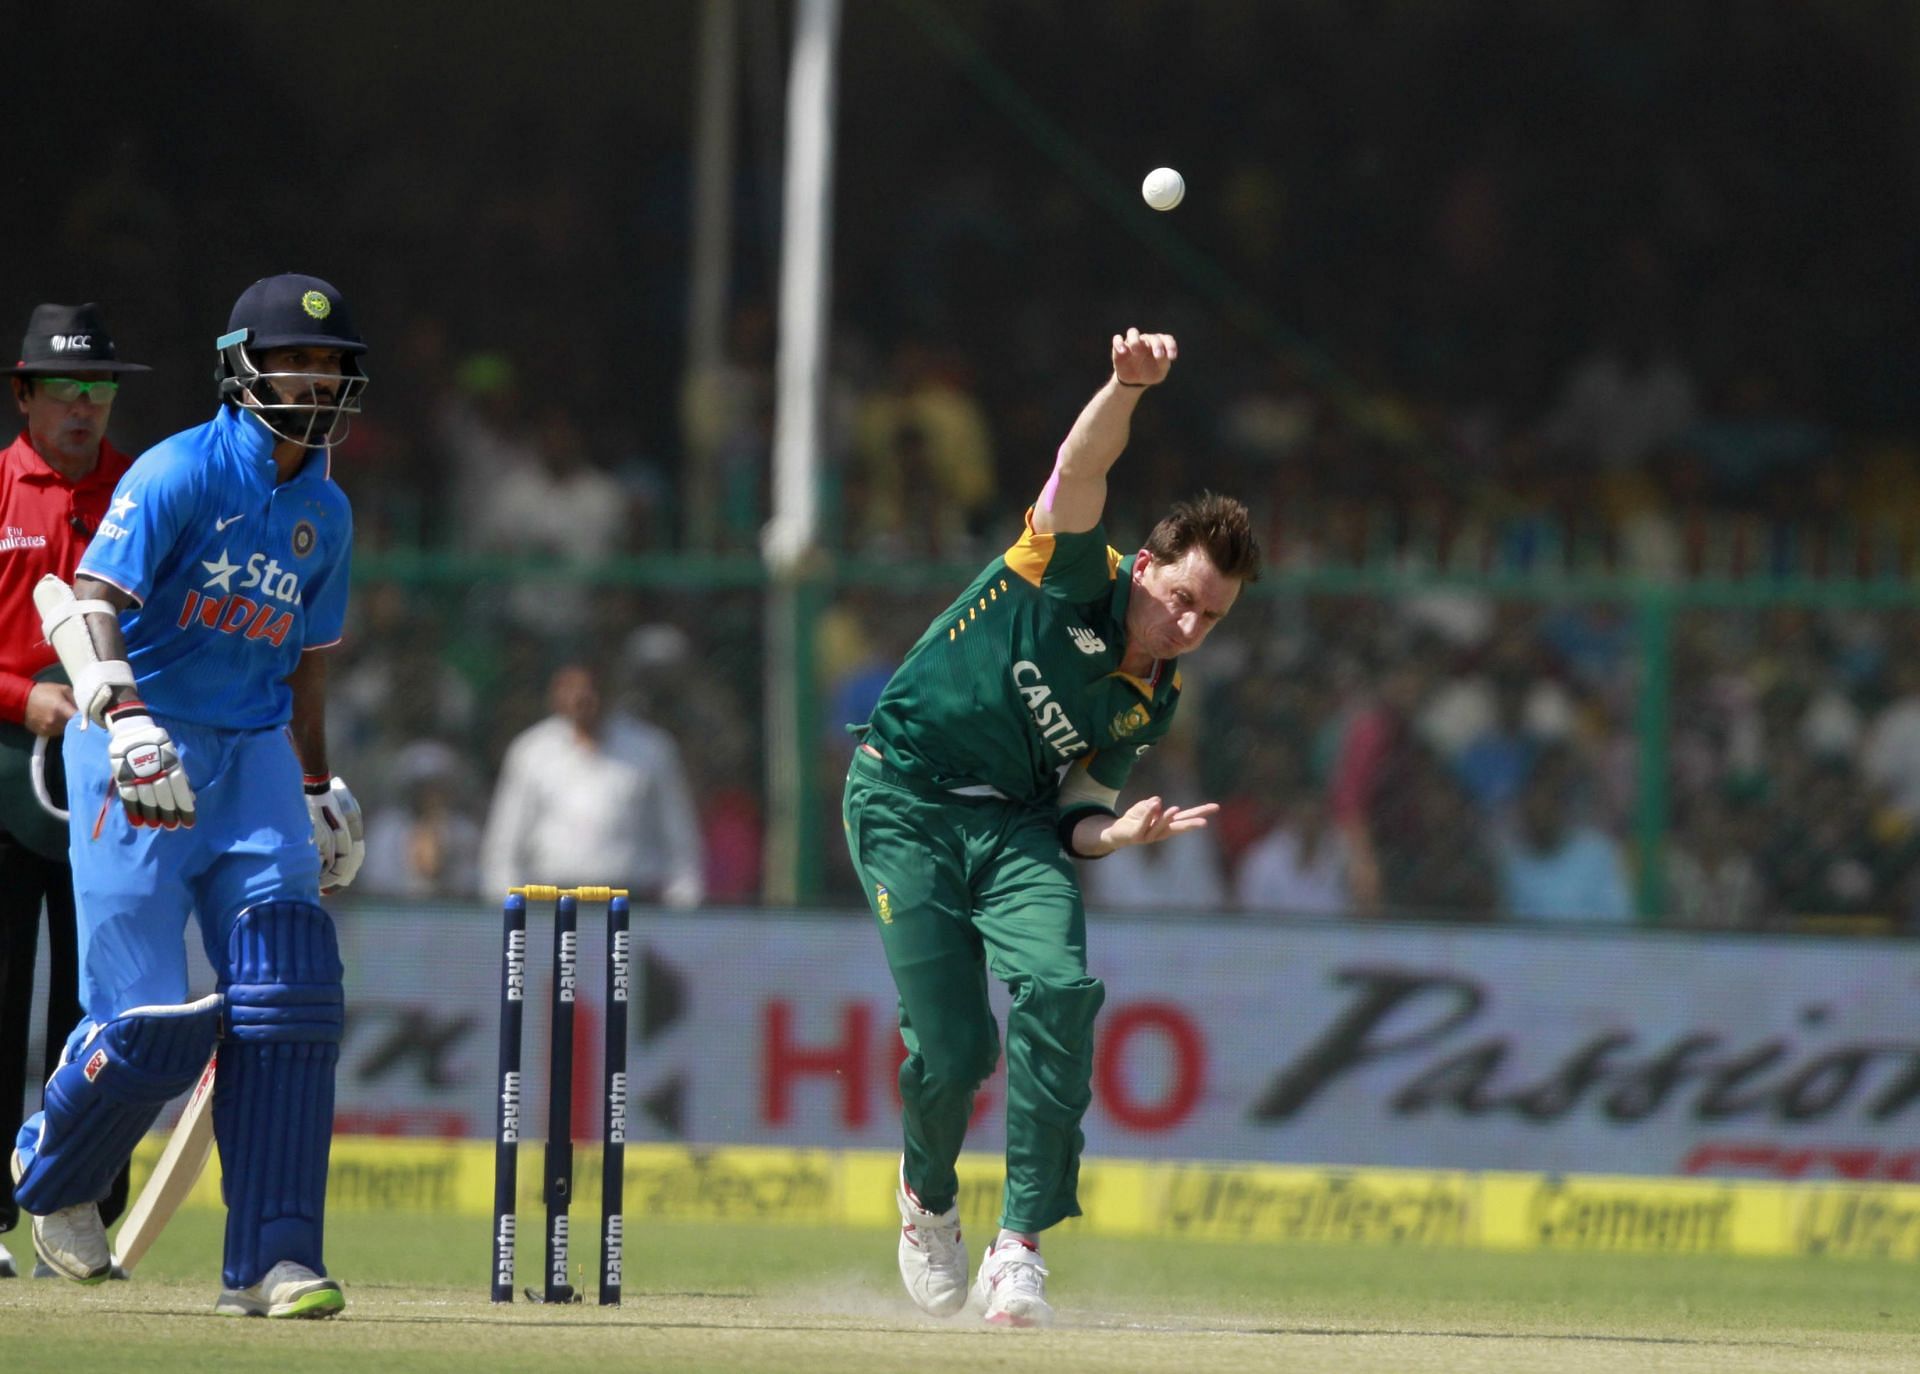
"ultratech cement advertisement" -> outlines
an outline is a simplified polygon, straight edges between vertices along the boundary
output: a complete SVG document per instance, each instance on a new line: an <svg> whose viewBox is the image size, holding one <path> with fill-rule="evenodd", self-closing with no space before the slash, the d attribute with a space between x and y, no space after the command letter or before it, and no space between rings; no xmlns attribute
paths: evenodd
<svg viewBox="0 0 1920 1374"><path fill-rule="evenodd" d="M1225 921L1090 921L1091 965L1105 982L1088 1153L1128 1159L1869 1181L1920 1181L1920 948L1881 942L1359 925L1271 926ZM631 1140L897 1150L893 1072L900 1054L889 979L866 917L636 911L629 1078ZM491 1131L500 975L498 913L365 906L341 908L350 1015L338 1092L339 1128L346 1133L486 1137ZM575 1125L580 1140L597 1138L604 935L598 907L581 910ZM544 1134L551 910L534 909L529 934L524 1139ZM1414 1190L1379 1202L1378 1223L1441 1232L1462 1223L1451 1197ZM1622 1223L1590 1199L1552 1195L1529 1204L1557 1235ZM1697 1198L1657 1224L1709 1242L1724 1219ZM1000 1142L998 1080L985 1088L971 1147L991 1154ZM1295 1204L1237 1199L1230 1210L1263 1230ZM1169 1207L1194 1206L1187 1184Z"/></svg>
<svg viewBox="0 0 1920 1374"><path fill-rule="evenodd" d="M1904 1185L1385 1169L1322 1169L1284 1165L1183 1163L1092 1157L1081 1172L1080 1198L1088 1214L1063 1224L1068 1230L1102 1236L1173 1237L1231 1243L1313 1243L1537 1250L1920 1260L1920 1188ZM844 1226L884 1233L898 1221L892 1206L898 1150L806 1150L769 1146L706 1146L631 1145L625 1160L625 1218L638 1227L656 1221ZM328 1206L335 1211L491 1215L494 1149L489 1141L342 1135L333 1142ZM960 1158L960 1210L969 1228L990 1230L999 1209L1003 1179L998 1158L971 1150ZM578 1153L572 1205L575 1223L598 1213L600 1168L597 1148L584 1146ZM538 1144L521 1146L518 1206L522 1237L542 1207ZM221 1206L217 1159L200 1180L187 1206ZM136 1155L136 1188L162 1148L163 1137L151 1136Z"/></svg>

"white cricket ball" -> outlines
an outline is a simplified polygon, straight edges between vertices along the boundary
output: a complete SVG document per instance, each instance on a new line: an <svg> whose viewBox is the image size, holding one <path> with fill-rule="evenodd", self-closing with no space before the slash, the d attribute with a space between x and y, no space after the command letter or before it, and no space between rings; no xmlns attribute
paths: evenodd
<svg viewBox="0 0 1920 1374"><path fill-rule="evenodd" d="M1159 211L1169 211L1181 204L1185 193L1185 184L1182 175L1172 168L1162 167L1151 171L1143 182L1141 190L1143 198L1150 207Z"/></svg>

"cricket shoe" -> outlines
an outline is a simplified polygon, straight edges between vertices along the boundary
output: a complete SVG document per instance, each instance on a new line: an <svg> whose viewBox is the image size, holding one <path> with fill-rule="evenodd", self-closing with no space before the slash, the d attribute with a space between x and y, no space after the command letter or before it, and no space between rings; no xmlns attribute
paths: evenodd
<svg viewBox="0 0 1920 1374"><path fill-rule="evenodd" d="M36 1280L62 1278L47 1263L37 1257L31 1271L31 1277ZM131 1275L120 1265L115 1263L107 1276L110 1281L128 1281Z"/></svg>
<svg viewBox="0 0 1920 1374"><path fill-rule="evenodd" d="M951 1316L962 1308L967 1300L969 1263L956 1205L943 1213L933 1213L920 1206L918 1198L904 1181L904 1160L897 1181L896 1198L902 1222L898 1251L899 1269L908 1292L920 1309L934 1316Z"/></svg>
<svg viewBox="0 0 1920 1374"><path fill-rule="evenodd" d="M0 1242L0 1278L10 1278L17 1277L17 1271L13 1257L4 1244Z"/></svg>
<svg viewBox="0 0 1920 1374"><path fill-rule="evenodd" d="M108 1279L112 1269L111 1254L98 1207L91 1201L59 1209L45 1216L32 1214L32 1235L37 1256L56 1276L85 1284L99 1283ZM13 1152L11 1171L16 1186L24 1173L25 1164L18 1149Z"/></svg>
<svg viewBox="0 0 1920 1374"><path fill-rule="evenodd" d="M1003 1240L991 1246L982 1264L974 1290L985 1307L984 1318L989 1324L1012 1327L1046 1327L1052 1324L1053 1312L1045 1297L1045 1279L1048 1273L1037 1250L1017 1241Z"/></svg>
<svg viewBox="0 0 1920 1374"><path fill-rule="evenodd" d="M334 1279L322 1277L295 1261L287 1260L276 1263L258 1283L245 1289L224 1289L215 1307L216 1314L228 1316L285 1318L325 1318L338 1314L346 1306L340 1284Z"/></svg>

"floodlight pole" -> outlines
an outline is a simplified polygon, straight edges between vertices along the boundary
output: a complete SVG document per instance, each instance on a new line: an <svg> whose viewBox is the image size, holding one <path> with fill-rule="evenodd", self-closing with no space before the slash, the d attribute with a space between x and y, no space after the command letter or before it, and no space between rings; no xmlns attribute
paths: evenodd
<svg viewBox="0 0 1920 1374"><path fill-rule="evenodd" d="M789 80L773 453L773 511L761 541L770 576L766 626L766 696L768 809L765 893L768 902L796 903L817 896L820 831L811 785L817 742L813 706L811 634L822 586L818 555L819 487L831 304L832 190L840 0L798 0Z"/></svg>

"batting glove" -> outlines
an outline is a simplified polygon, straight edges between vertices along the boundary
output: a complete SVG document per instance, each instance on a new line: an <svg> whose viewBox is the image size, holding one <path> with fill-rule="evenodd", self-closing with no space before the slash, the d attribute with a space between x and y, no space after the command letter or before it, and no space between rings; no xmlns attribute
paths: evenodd
<svg viewBox="0 0 1920 1374"><path fill-rule="evenodd" d="M314 830L314 842L321 858L321 892L330 894L348 886L361 868L366 851L362 810L344 780L338 777L308 775L303 779L307 805Z"/></svg>
<svg viewBox="0 0 1920 1374"><path fill-rule="evenodd" d="M109 757L114 782L132 825L172 829L195 824L195 798L169 733L154 720L143 703L132 699L108 711Z"/></svg>

